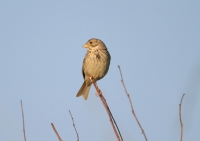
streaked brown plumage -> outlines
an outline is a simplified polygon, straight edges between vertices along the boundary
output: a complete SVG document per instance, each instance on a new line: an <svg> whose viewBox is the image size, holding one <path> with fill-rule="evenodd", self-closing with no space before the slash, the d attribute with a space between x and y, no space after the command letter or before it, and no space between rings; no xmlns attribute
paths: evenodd
<svg viewBox="0 0 200 141"><path fill-rule="evenodd" d="M88 40L87 42L83 47L87 48L87 52L83 61L82 72L84 80L84 81L81 87L76 96L77 97L83 95L84 99L87 100L91 85L90 76L93 76L93 78L95 82L103 78L107 73L109 68L111 57L104 43L99 39L91 38L93 39Z"/></svg>

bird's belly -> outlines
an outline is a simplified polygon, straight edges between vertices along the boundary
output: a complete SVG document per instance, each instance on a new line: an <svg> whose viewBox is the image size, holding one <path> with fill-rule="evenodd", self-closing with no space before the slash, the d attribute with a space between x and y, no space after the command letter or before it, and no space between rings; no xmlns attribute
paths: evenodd
<svg viewBox="0 0 200 141"><path fill-rule="evenodd" d="M84 71L86 75L90 76L91 74L95 80L98 80L104 77L106 74L108 70L108 67L106 66L109 66L108 62L97 60L93 61L95 60L91 61L87 63L88 65L86 66Z"/></svg>

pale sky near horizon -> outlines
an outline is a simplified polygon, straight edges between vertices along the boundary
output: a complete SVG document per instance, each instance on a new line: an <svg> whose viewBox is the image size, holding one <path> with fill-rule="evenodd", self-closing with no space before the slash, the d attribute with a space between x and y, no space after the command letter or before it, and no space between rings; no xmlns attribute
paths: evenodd
<svg viewBox="0 0 200 141"><path fill-rule="evenodd" d="M81 68L86 49L81 46L91 38L99 38L105 43L111 55L111 63L108 74L98 84L106 99L125 141L143 141L144 138L131 112L130 105L124 91L117 65L121 67L127 89L130 94L137 115L149 141L175 141L180 139L180 127L178 113L178 105L183 94L186 93L182 105L182 118L184 126L184 141L198 141L200 137L199 131L200 123L200 55L200 1L174 1L170 0L158 1L93 1L88 0L84 1L0 1L0 8L0 124L0 141L23 141L22 122L20 104L20 100L23 100L26 128L27 141L54 141L58 140L50 125L52 121L63 140L76 140L76 136L68 110L71 110L76 126L81 141L116 141L115 137L106 112L100 100L95 94L93 85L90 92L87 102L82 97L76 98L77 93L83 82Z"/></svg>

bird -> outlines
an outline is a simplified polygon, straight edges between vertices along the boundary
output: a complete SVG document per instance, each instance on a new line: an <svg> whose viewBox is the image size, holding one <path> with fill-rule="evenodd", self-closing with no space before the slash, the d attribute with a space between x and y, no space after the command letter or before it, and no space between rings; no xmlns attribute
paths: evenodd
<svg viewBox="0 0 200 141"><path fill-rule="evenodd" d="M109 69L111 58L111 57L104 42L99 39L95 38L91 38L82 46L87 49L87 51L83 61L82 69L82 73L84 81L81 87L76 96L77 97L81 96L82 95L85 100L87 100L91 86L92 82L91 83L90 77L92 76L93 79L95 83L99 80L103 78L107 73Z"/></svg>

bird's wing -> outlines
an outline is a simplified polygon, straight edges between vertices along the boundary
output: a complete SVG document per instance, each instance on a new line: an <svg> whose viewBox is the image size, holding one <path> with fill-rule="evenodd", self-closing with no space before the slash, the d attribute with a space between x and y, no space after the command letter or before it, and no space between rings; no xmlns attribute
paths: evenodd
<svg viewBox="0 0 200 141"><path fill-rule="evenodd" d="M82 68L82 74L84 79L85 79L85 75L83 67Z"/></svg>
<svg viewBox="0 0 200 141"><path fill-rule="evenodd" d="M88 53L89 52L87 52L84 58L82 68L82 73L84 80L85 78L85 71L84 73L85 63L86 57Z"/></svg>

